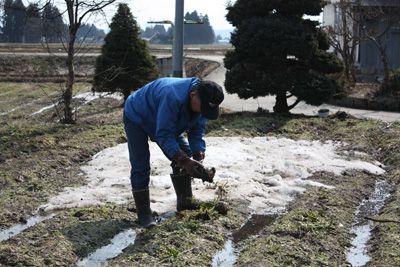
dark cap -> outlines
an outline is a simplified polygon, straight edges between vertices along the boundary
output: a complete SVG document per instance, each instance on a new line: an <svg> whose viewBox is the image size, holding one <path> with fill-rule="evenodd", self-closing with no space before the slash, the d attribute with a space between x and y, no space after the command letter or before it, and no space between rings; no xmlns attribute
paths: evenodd
<svg viewBox="0 0 400 267"><path fill-rule="evenodd" d="M222 87L216 83L211 81L201 81L195 86L199 94L201 102L201 114L206 118L210 120L214 120L218 118L219 114L219 106L224 99L224 95Z"/></svg>

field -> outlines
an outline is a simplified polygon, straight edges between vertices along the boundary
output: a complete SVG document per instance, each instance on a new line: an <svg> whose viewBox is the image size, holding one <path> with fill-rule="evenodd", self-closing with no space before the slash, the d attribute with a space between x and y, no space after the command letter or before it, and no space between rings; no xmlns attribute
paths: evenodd
<svg viewBox="0 0 400 267"><path fill-rule="evenodd" d="M13 54L24 53L45 53L49 52L55 54L60 53L64 53L64 47L60 44L28 44L14 43L16 44L8 43L0 43L0 53L9 53ZM210 53L210 52L217 53L223 53L228 50L233 48L230 44L226 45L217 45L185 45L185 52L193 53L197 51L205 52ZM97 44L85 44L84 49L79 50L80 54L91 54L100 53L101 49L101 45ZM150 44L149 47L152 53L171 53L171 45L162 45Z"/></svg>
<svg viewBox="0 0 400 267"><path fill-rule="evenodd" d="M59 85L52 83L19 83L1 82L0 87L0 217L0 229L6 229L16 224L25 224L33 216L52 216L45 220L0 243L0 266L72 266L107 244L119 233L132 229L131 243L113 259L108 260L110 266L210 266L216 253L227 244L233 247L236 266L349 266L347 255L351 247L357 207L373 193L377 180L386 180L390 185L388 191L390 195L379 213L372 216L374 221L371 239L368 244L370 260L367 266L400 266L400 186L400 124L332 116L326 119L296 115L281 116L268 113L231 113L227 110L219 120L209 124L207 137L212 138L240 138L247 140L264 137L300 141L340 142L338 154L349 160L361 160L384 167L386 172L381 176L362 170L350 169L338 174L327 171L312 172L308 179L327 186L305 186L303 191L294 194L285 209L274 215L258 214L249 208L249 202L243 199L232 197L233 189L228 182L216 184L212 189L217 193L215 199L207 200L198 211L161 214L164 218L155 229L139 230L134 222L136 218L131 197L126 203L105 200L100 204L49 210L43 208L53 197L63 193L65 188L83 188L89 183L83 168L95 154L105 149L126 142L121 119L122 115L121 102L118 98L102 97L90 101L80 98L74 98L74 104L77 108L75 125L65 125L58 123L59 111L53 107L34 114L55 102L60 93ZM76 96L90 90L90 83L78 83L75 89ZM267 151L261 151L265 161L274 156ZM211 189L200 183L201 190ZM217 171L224 172L224 167L220 166ZM290 178L282 174L283 180ZM225 261L230 256L222 256Z"/></svg>

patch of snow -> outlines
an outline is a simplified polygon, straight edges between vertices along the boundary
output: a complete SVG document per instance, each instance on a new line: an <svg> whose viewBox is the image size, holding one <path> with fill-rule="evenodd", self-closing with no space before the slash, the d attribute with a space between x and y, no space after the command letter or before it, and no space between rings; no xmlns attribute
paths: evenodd
<svg viewBox="0 0 400 267"><path fill-rule="evenodd" d="M111 98L116 99L121 101L122 97L119 93L115 93L111 94L106 92L98 93L100 92L86 92L84 93L78 94L73 97L73 99L83 99L83 105L87 104L90 102L99 98ZM59 100L57 102L51 105L46 106L35 112L31 115L36 115L41 113L46 110L50 109L59 104Z"/></svg>
<svg viewBox="0 0 400 267"><path fill-rule="evenodd" d="M119 93L115 93L111 94L106 92L86 92L84 93L78 94L73 97L75 99L82 99L84 100L84 104L86 104L90 102L99 98L112 98L117 100L121 100L122 98L122 97Z"/></svg>
<svg viewBox="0 0 400 267"><path fill-rule="evenodd" d="M8 114L20 108L21 107L17 107L15 108L14 108L8 111L0 113L0 116L3 116Z"/></svg>
<svg viewBox="0 0 400 267"><path fill-rule="evenodd" d="M381 168L369 162L357 160L346 160L335 152L342 144L329 141L323 143L319 141L297 141L284 138L258 137L254 138L232 137L211 137L206 139L207 147L205 165L216 167L217 171L214 181L227 191L227 197L231 199L243 199L249 201L249 208L258 213L267 213L280 211L297 193L301 193L309 186L332 187L306 179L315 172L320 171L331 172L339 176L344 170L353 169L364 170L373 174L380 175L386 172ZM81 169L87 173L87 185L77 188L67 188L57 196L51 198L48 204L42 207L46 210L110 203L125 203L132 200L130 181L129 177L130 173L129 155L126 144L121 144L114 147L108 148L96 154L90 162ZM152 209L158 212L165 212L175 209L175 193L169 176L170 170L170 163L155 143L150 142L149 147L151 154L152 173L150 186ZM201 200L210 200L216 197L217 191L216 186L211 186L194 178L193 185L194 196Z"/></svg>
<svg viewBox="0 0 400 267"><path fill-rule="evenodd" d="M54 107L58 104L58 103L58 102L51 105L46 106L35 112L31 114L31 116L42 113L43 112Z"/></svg>

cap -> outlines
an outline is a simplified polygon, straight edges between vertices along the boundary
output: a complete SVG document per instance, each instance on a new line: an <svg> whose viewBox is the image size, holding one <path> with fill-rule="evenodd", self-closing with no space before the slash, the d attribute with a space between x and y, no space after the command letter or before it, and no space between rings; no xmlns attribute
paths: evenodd
<svg viewBox="0 0 400 267"><path fill-rule="evenodd" d="M219 106L224 99L224 95L222 87L216 83L211 81L200 81L196 86L197 91L198 91L201 102L201 114L206 118L210 120L214 120L218 118L219 114Z"/></svg>

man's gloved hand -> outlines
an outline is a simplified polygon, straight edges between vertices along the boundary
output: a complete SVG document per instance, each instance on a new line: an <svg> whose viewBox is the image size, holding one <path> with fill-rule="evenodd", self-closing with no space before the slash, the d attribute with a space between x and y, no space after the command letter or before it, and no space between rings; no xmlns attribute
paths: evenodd
<svg viewBox="0 0 400 267"><path fill-rule="evenodd" d="M205 153L202 151L198 151L194 153L193 154L193 159L197 161L198 161L202 162L200 161L204 160L205 156Z"/></svg>
<svg viewBox="0 0 400 267"><path fill-rule="evenodd" d="M173 159L178 165L180 167L184 169L188 175L194 178L203 178L205 171L205 169L203 165L199 162L195 160L189 158L185 152L181 150L173 157Z"/></svg>
<svg viewBox="0 0 400 267"><path fill-rule="evenodd" d="M188 160L183 163L182 166L183 168L189 176L196 178L203 178L205 170L204 166L199 162L195 160L188 158Z"/></svg>

